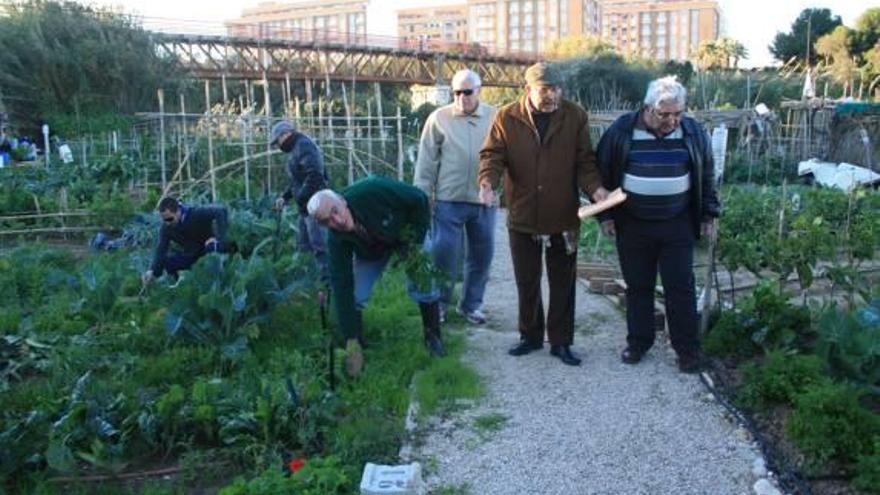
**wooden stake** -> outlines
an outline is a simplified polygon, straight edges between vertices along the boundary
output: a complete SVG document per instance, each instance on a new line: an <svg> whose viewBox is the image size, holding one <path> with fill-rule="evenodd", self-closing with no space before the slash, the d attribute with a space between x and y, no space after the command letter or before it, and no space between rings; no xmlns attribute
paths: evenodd
<svg viewBox="0 0 880 495"><path fill-rule="evenodd" d="M222 95L223 101L224 111L227 111L228 105L228 96L226 78L226 74L221 74L221 79Z"/></svg>
<svg viewBox="0 0 880 495"><path fill-rule="evenodd" d="M382 150L382 159L386 160L386 141L387 135L384 123L384 118L383 114L381 92L380 85L377 81L374 85L376 104L376 108L378 119L380 142Z"/></svg>
<svg viewBox="0 0 880 495"><path fill-rule="evenodd" d="M266 191L272 191L271 162L271 118L271 106L269 90L269 85L265 71L263 73L264 99L264 110L266 121L266 154L267 173L266 178L267 182L266 187Z"/></svg>
<svg viewBox="0 0 880 495"><path fill-rule="evenodd" d="M158 90L159 112L160 136L159 148L160 150L161 188L165 190L167 183L165 153L165 135L164 112L164 90L160 87Z"/></svg>
<svg viewBox="0 0 880 495"><path fill-rule="evenodd" d="M249 171L248 148L248 127L244 117L241 120L241 128L242 146L244 165L245 187L245 191L246 201L250 202L250 176Z"/></svg>
<svg viewBox="0 0 880 495"><path fill-rule="evenodd" d="M402 117L400 108L398 105L397 110L397 135L398 157L398 180L403 181L404 177L404 154L403 145L402 122Z"/></svg>
<svg viewBox="0 0 880 495"><path fill-rule="evenodd" d="M180 112L182 135L182 141L185 153L183 154L188 154L189 149L188 144L188 138L186 116L185 96L182 92L179 93L180 105ZM187 162L187 181L192 181L192 172L190 162Z"/></svg>
<svg viewBox="0 0 880 495"><path fill-rule="evenodd" d="M346 125L347 127L345 133L348 151L348 184L352 184L354 181L353 149L354 145L352 137L353 129L351 111L351 107L347 97L347 93L344 83L341 87L346 116Z"/></svg>
<svg viewBox="0 0 880 495"><path fill-rule="evenodd" d="M213 144L212 131L212 113L210 99L210 81L205 79L205 94L206 116L206 128L208 144L208 151L211 191L212 202L217 202L216 177L214 166Z"/></svg>

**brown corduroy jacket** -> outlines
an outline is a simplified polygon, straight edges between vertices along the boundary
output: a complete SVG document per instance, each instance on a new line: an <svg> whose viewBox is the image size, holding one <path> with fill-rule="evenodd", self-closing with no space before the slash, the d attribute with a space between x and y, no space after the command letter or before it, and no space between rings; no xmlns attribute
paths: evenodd
<svg viewBox="0 0 880 495"><path fill-rule="evenodd" d="M579 204L578 189L592 195L601 185L590 140L587 112L576 103L563 99L558 108L552 115L542 143L539 139L539 135L530 113L527 99L524 95L519 101L506 105L497 112L480 154L479 182L486 180L496 189L504 173L504 196L508 210L508 226L511 230L533 234L554 234L578 228L580 222L577 216Z"/></svg>

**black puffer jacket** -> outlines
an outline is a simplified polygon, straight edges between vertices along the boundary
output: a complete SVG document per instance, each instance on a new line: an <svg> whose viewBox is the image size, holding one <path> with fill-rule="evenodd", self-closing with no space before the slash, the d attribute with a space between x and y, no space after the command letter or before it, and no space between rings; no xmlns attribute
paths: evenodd
<svg viewBox="0 0 880 495"><path fill-rule="evenodd" d="M684 141L690 157L691 199L692 216L695 224L695 231L698 237L700 233L699 222L720 216L721 206L718 197L714 177L714 160L708 136L700 124L690 117L684 116L681 121ZM602 179L603 187L611 191L621 186L631 144L633 132L639 117L639 110L621 116L606 130L599 142L596 154L596 161ZM602 221L612 219L619 209L615 208L598 215L597 220Z"/></svg>

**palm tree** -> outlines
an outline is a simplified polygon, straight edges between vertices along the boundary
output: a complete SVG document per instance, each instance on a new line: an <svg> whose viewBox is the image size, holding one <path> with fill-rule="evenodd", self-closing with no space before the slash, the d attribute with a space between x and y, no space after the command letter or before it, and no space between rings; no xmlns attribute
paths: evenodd
<svg viewBox="0 0 880 495"><path fill-rule="evenodd" d="M693 56L699 68L703 70L715 68L736 68L741 59L747 58L747 51L741 43L731 38L722 38L715 40L709 40L702 42L696 51Z"/></svg>

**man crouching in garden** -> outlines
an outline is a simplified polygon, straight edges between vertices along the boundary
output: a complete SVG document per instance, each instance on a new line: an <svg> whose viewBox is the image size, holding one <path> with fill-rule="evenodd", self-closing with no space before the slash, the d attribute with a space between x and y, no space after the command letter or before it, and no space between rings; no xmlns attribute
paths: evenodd
<svg viewBox="0 0 880 495"><path fill-rule="evenodd" d="M434 269L421 247L430 223L430 210L428 197L419 189L404 183L377 176L373 176L352 184L339 194L329 189L323 189L314 194L307 205L309 215L328 228L328 246L330 277L339 327L346 340L347 356L346 367L349 375L359 375L363 362L361 347L363 337L362 311L375 285L394 252L406 259L409 296L419 303L424 329L424 338L427 349L434 356L445 356L440 334L439 288L434 278Z"/></svg>
<svg viewBox="0 0 880 495"><path fill-rule="evenodd" d="M142 276L142 283L147 284L167 270L171 277L176 279L178 271L188 269L201 257L210 252L227 252L228 245L225 241L228 223L228 209L222 205L188 206L171 197L166 197L161 200L157 209L163 222L159 232L159 239L151 266ZM172 242L179 248L179 252L169 253L169 249Z"/></svg>

